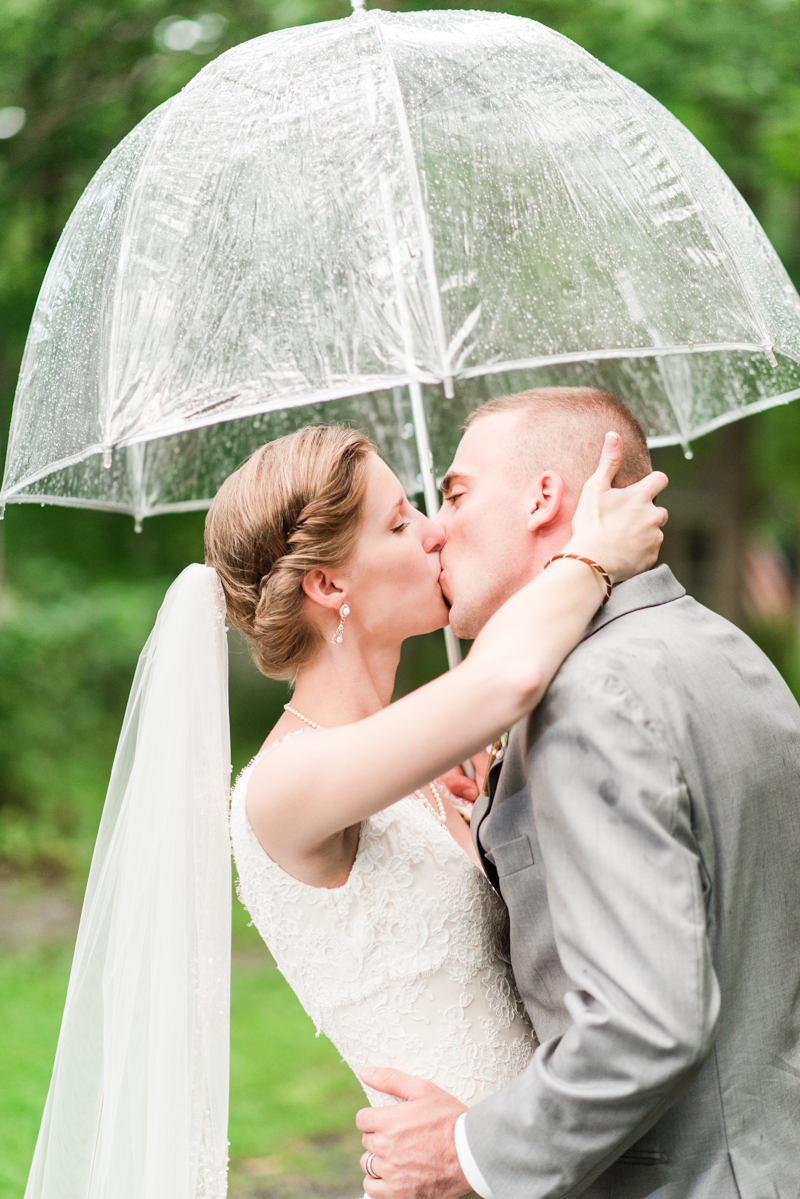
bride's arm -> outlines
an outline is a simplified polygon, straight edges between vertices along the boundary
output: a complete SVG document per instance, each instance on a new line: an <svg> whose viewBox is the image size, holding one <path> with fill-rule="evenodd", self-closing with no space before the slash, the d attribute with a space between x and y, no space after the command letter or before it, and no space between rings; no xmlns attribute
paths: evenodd
<svg viewBox="0 0 800 1199"><path fill-rule="evenodd" d="M606 585L595 569L575 560L561 558L512 597L486 622L463 664L370 717L355 723L292 739L262 760L251 778L247 806L260 831L268 830L265 846L279 861L283 853L311 855L336 835L427 783L495 738L536 706L560 665L576 645L606 594ZM655 562L663 536L660 529L666 514L650 502L668 481L659 471L625 490L609 488L621 456L608 438L598 470L585 486L573 523L573 536L565 549L601 562L615 581L639 572Z"/></svg>

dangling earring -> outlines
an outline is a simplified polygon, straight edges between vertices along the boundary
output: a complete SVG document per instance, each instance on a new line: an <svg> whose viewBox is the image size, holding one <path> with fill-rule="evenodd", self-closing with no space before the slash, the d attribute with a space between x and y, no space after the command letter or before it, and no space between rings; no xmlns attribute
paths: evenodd
<svg viewBox="0 0 800 1199"><path fill-rule="evenodd" d="M344 604L339 608L340 621L331 639L331 643L336 643L341 644L343 640L343 636L344 624L346 617L350 614L350 610L348 604Z"/></svg>

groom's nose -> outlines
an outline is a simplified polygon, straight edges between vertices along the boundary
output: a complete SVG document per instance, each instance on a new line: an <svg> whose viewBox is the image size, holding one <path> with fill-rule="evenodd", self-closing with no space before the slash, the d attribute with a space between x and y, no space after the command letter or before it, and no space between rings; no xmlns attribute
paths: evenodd
<svg viewBox="0 0 800 1199"><path fill-rule="evenodd" d="M426 527L423 538L423 545L426 552L429 553L438 552L444 544L446 539L446 532L442 525L435 521L426 518Z"/></svg>

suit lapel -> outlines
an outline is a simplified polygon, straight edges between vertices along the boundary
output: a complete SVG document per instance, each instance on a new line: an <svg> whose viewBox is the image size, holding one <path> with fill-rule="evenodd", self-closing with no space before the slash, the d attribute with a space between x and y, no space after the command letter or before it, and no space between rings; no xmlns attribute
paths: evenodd
<svg viewBox="0 0 800 1199"><path fill-rule="evenodd" d="M471 824L473 840L484 870L495 889L499 891L499 879L494 865L485 855L479 836L480 826L492 809L508 744L508 734L504 734L492 747L493 753L483 790L473 805Z"/></svg>

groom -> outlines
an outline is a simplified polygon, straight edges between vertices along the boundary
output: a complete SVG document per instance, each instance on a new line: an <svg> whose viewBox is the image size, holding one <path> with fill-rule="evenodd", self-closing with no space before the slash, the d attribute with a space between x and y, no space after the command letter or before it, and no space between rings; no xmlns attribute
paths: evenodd
<svg viewBox="0 0 800 1199"><path fill-rule="evenodd" d="M581 1195L602 1199L795 1199L800 1193L800 710L775 669L744 634L691 599L664 565L618 585L554 680L540 708L513 729L503 763L490 771L489 795L476 801L471 829L486 872L509 908L514 976L541 1043L529 1068L499 1092L468 1110L433 1084L386 1069L363 1072L369 1085L408 1102L359 1112L357 1123L379 1179L364 1179L371 1199L451 1199L473 1189L485 1199L553 1199ZM581 486L594 470L605 432L618 431L626 448L616 483L626 486L651 470L643 432L620 400L591 388L546 388L490 402L472 416L444 484L442 578L455 633L468 638L566 542Z"/></svg>

